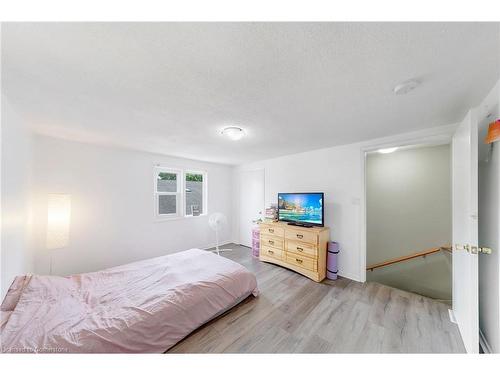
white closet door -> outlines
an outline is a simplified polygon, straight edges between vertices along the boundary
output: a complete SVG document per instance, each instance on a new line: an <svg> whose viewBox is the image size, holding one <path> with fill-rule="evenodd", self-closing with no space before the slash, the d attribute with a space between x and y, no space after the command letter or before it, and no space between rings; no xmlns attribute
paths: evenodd
<svg viewBox="0 0 500 375"><path fill-rule="evenodd" d="M259 212L263 211L265 206L265 174L263 169L258 170L242 171L240 177L240 192L239 197L240 207L239 234L240 244L245 246L252 247L252 233L251 233L253 225L252 221L257 219L260 217Z"/></svg>

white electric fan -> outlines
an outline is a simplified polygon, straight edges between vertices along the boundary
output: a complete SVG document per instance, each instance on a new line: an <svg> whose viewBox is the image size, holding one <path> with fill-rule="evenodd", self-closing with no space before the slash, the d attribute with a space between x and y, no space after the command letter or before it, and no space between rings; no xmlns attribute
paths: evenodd
<svg viewBox="0 0 500 375"><path fill-rule="evenodd" d="M223 227L227 225L227 219L225 215L221 213L214 213L209 216L208 223L211 229L215 230L216 242L216 249L211 251L218 253L218 256L220 252L225 251L232 251L232 249L220 249L219 246L219 230L223 228Z"/></svg>

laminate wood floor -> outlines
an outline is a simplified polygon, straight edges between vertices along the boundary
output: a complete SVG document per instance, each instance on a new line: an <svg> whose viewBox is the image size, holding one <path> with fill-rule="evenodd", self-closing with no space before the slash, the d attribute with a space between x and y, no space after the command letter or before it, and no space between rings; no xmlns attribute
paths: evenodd
<svg viewBox="0 0 500 375"><path fill-rule="evenodd" d="M374 282L360 283L343 278L334 281L326 280L321 283L316 283L292 271L275 265L262 262L252 256L249 248L232 244L228 246L234 250L220 254L243 265L256 274L260 293L259 297L250 297L226 313L197 330L169 350L168 353L446 353L465 352L457 326L449 320L448 305L419 295L403 291Z"/></svg>

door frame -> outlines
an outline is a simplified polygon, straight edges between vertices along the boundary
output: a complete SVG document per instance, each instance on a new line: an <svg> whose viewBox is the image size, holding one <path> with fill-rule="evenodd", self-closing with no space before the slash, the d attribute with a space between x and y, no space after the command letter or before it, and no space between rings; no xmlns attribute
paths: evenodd
<svg viewBox="0 0 500 375"><path fill-rule="evenodd" d="M489 123L495 118L500 117L500 79L488 95L478 107L478 111L477 115L478 123L479 143L478 156L479 162L484 161L489 150L490 145L481 147L482 141L486 135ZM486 354L493 353L499 348L492 348L489 341L491 332L485 332L484 329L487 328L483 320L483 327L481 327L481 314L485 320L484 312L485 302L488 298L479 292L478 301L479 299L479 318L480 322L479 335L479 343L483 350ZM479 260L479 290L489 287L481 280L481 274L485 271L481 266L481 257L490 257L490 255L480 255ZM484 238L479 230L479 246L484 246L491 247L491 243L484 243ZM479 205L478 209L479 217L479 223L485 220L480 218L482 217L481 202L481 194L479 194ZM497 263L494 265L500 269L500 258L497 254ZM500 319L500 316L496 316L497 323ZM500 294L497 293L496 298L500 299ZM493 247L494 251L499 250Z"/></svg>
<svg viewBox="0 0 500 375"><path fill-rule="evenodd" d="M359 273L361 282L366 282L367 236L367 216L366 212L367 200L366 196L367 192L366 185L366 155L371 152L384 148L412 146L435 146L445 144L451 144L453 135L459 124L459 123L449 125L437 128L433 128L422 131L384 138L372 141L361 146L360 150L361 168L361 183L362 189L360 203L360 213L361 217L360 224L361 228L360 233L360 256ZM452 171L450 167L450 177Z"/></svg>
<svg viewBox="0 0 500 375"><path fill-rule="evenodd" d="M452 309L453 317L456 322L467 353L479 353L479 252L465 251L453 251ZM460 123L465 129L457 129L457 143L453 139L452 155L464 155L469 157L461 160L452 156L452 171L460 170L466 161L465 168L472 172L463 186L470 184L465 193L458 191L458 197L468 196L469 206L463 209L458 208L459 213L465 211L466 215L465 225L468 229L468 234L463 239L460 234L464 233L464 226L456 228L455 213L456 205L453 203L453 210L452 246L459 244L467 244L471 246L478 246L478 182L478 131L477 108L471 108ZM455 186L460 185L455 183L454 176L452 181L453 193L453 202L457 201L457 192ZM466 271L465 275L460 274L457 279L456 266L459 271ZM463 153L461 147L465 148L470 147L470 152ZM456 144L463 141L465 135L467 145ZM469 287L475 283L476 288ZM457 215L462 219L462 215Z"/></svg>

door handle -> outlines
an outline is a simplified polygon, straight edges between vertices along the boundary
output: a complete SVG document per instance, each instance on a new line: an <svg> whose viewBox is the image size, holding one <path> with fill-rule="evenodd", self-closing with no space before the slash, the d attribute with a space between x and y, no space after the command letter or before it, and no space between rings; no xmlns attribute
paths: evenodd
<svg viewBox="0 0 500 375"><path fill-rule="evenodd" d="M479 247L478 250L481 253L486 254L490 254L492 253L492 249L488 247Z"/></svg>
<svg viewBox="0 0 500 375"><path fill-rule="evenodd" d="M492 253L492 249L488 247L485 247L471 246L468 244L463 245L457 244L455 244L455 250L464 250L472 254L476 254L481 253L486 254L490 254Z"/></svg>
<svg viewBox="0 0 500 375"><path fill-rule="evenodd" d="M463 245L457 244L455 244L455 250L464 250L468 252L469 252L470 248L471 247L467 244Z"/></svg>

